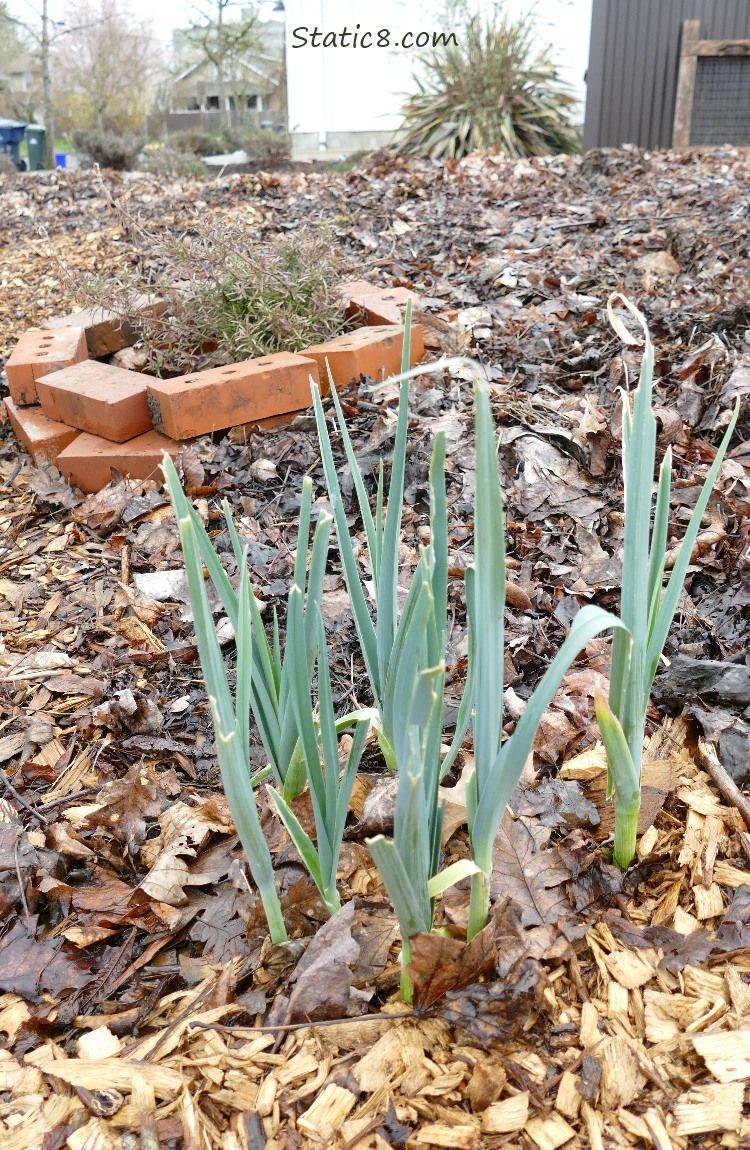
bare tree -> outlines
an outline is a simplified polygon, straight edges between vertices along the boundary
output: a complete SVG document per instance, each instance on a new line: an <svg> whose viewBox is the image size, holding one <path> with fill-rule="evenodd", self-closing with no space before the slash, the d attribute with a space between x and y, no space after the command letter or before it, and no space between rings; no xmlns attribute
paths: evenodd
<svg viewBox="0 0 750 1150"><path fill-rule="evenodd" d="M259 18L256 12L237 21L227 20L228 11L234 4L234 0L212 0L210 7L202 8L196 7L200 20L192 22L183 34L184 41L193 49L198 61L211 63L215 69L219 99L220 125L227 123L227 80L237 74L238 66L250 53L263 51L263 38Z"/></svg>
<svg viewBox="0 0 750 1150"><path fill-rule="evenodd" d="M139 130L143 127L151 95L163 66L158 45L148 21L137 21L118 0L75 0L65 11L70 34L56 47L53 57L60 111L66 127L107 129L116 131Z"/></svg>
<svg viewBox="0 0 750 1150"><path fill-rule="evenodd" d="M46 137L46 151L45 162L47 167L54 167L55 145L55 122L51 67L51 58L52 48L59 39L75 30L63 23L53 20L49 14L49 0L41 0L41 5L25 0L25 5L30 11L29 19L22 19L12 15L6 9L3 14L3 21L20 29L23 37L31 41L32 49L39 59L42 79L42 99Z"/></svg>

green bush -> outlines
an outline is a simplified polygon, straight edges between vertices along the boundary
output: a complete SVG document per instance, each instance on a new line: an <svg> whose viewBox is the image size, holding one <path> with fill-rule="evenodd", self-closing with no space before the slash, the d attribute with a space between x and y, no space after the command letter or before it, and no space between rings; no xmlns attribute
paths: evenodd
<svg viewBox="0 0 750 1150"><path fill-rule="evenodd" d="M445 46L423 62L427 71L422 79L417 79L418 91L404 103L403 135L398 139L397 150L436 159L459 158L475 150L493 151L515 157L579 151L579 136L570 118L577 100L560 82L548 50L540 50L533 43L533 13L515 22L496 5L484 16L470 14L464 2L455 7L464 26L456 29L457 44Z"/></svg>
<svg viewBox="0 0 750 1150"><path fill-rule="evenodd" d="M202 129L187 129L170 135L167 142L167 146L174 151L200 156L211 155L221 151L221 146L217 141L216 135Z"/></svg>
<svg viewBox="0 0 750 1150"><path fill-rule="evenodd" d="M290 162L292 153L292 140L290 134L266 129L260 129L256 131L241 130L225 127L219 134L227 151L244 150L250 163L260 166L282 166Z"/></svg>
<svg viewBox="0 0 750 1150"><path fill-rule="evenodd" d="M147 149L142 166L143 170L152 174L166 178L193 177L201 176L206 174L206 168L198 156L190 152L176 150L167 144Z"/></svg>
<svg viewBox="0 0 750 1150"><path fill-rule="evenodd" d="M143 140L131 132L119 133L107 130L93 129L75 130L72 135L74 147L92 164L115 171L132 170L136 165L136 161L143 145Z"/></svg>

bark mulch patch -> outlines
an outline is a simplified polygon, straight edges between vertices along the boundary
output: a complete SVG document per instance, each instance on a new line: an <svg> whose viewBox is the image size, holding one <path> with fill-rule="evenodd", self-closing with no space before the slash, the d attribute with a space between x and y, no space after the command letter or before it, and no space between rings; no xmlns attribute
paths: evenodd
<svg viewBox="0 0 750 1150"><path fill-rule="evenodd" d="M748 551L750 484L746 409L705 519L653 696L638 860L625 876L607 862L613 822L593 713L593 692L606 683L607 642L594 641L571 669L541 726L534 754L497 838L491 926L466 947L467 891L455 887L439 901L438 922L449 932L414 940L415 1012L398 1001L398 931L363 838L389 825L393 791L367 751L340 863L344 908L330 921L260 793L292 943L271 946L223 797L171 507L157 483L118 482L85 499L20 452L7 423L0 432L0 1143L4 1150L146 1148L480 1148L742 1147L750 1144L750 711ZM645 311L655 340L660 447L674 450L671 544L678 542L736 396L750 392L750 262L746 221L750 155L722 149L680 154L621 151L514 164L478 156L445 168L378 157L350 173L233 176L214 182L70 173L0 179L0 352L6 355L26 327L71 308L79 275L150 263L149 245L123 225L112 196L135 218L182 232L199 216L243 211L268 233L320 218L331 222L349 261L382 285L414 289L426 317L454 309L458 318L433 322L433 347L475 356L489 371L506 501L510 580L505 678L508 730L583 603L616 606L617 553L622 537L618 389L632 382L639 360L611 335L604 309L610 291L623 289ZM307 472L325 495L313 419L308 413L274 432L200 440L183 457L186 486L236 576L218 502L232 503L267 617L284 607L293 561L301 479ZM470 379L440 371L414 382L402 553L405 575L415 563L428 515L427 466L434 429L447 431L451 569L450 693L459 696L467 660L463 574L472 552L473 465ZM342 706L368 702L335 550L323 594L334 680ZM395 427L395 388L362 385L343 396L355 446L365 469L390 455ZM446 788L445 861L465 855L465 783L471 740Z"/></svg>

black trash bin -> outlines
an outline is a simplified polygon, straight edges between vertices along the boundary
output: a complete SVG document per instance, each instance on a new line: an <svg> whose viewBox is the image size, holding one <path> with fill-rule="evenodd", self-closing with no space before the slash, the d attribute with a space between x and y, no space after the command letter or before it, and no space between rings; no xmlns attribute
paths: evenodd
<svg viewBox="0 0 750 1150"><path fill-rule="evenodd" d="M26 123L8 119L0 118L0 151L9 156L18 170L23 170L26 164L21 160L19 147L24 138L24 134L27 127Z"/></svg>

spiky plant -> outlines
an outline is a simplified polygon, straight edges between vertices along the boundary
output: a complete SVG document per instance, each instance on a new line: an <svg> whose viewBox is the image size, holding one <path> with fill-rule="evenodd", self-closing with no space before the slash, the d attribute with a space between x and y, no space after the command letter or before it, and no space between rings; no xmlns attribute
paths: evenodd
<svg viewBox="0 0 750 1150"><path fill-rule="evenodd" d="M423 78L415 78L419 90L408 98L403 108L404 120L397 150L442 160L462 157L475 150L496 151L512 158L578 151L581 141L570 118L577 99L560 81L548 50L534 43L533 12L514 21L498 3L483 15L471 15L464 0L453 7L463 25L456 33L457 43L449 42L422 60L426 70Z"/></svg>

